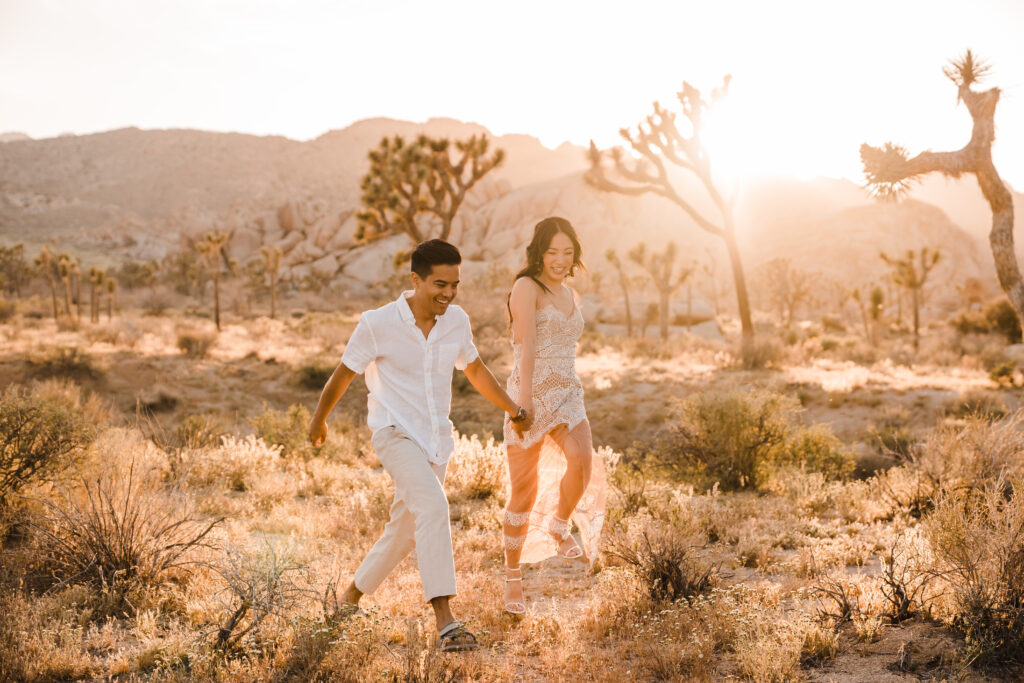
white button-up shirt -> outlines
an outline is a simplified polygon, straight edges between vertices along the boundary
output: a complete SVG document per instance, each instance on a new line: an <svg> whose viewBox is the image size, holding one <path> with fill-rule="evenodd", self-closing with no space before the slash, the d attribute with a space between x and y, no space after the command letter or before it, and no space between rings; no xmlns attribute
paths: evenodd
<svg viewBox="0 0 1024 683"><path fill-rule="evenodd" d="M438 317L427 338L418 327L406 297L413 293L410 289L389 304L363 313L343 353L342 363L356 373L364 373L368 391L368 425L374 432L388 426L399 426L423 448L431 463L440 464L447 462L454 450L453 426L449 418L453 369L463 370L478 357L468 316L458 305L450 304L444 314Z"/></svg>

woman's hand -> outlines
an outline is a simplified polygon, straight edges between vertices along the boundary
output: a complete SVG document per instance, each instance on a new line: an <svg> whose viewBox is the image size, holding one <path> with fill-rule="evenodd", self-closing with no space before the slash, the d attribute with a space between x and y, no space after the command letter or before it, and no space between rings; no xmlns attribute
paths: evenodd
<svg viewBox="0 0 1024 683"><path fill-rule="evenodd" d="M532 398L525 401L520 402L520 406L526 414L522 420L514 421L510 419L513 429L520 438L530 429L534 419L534 408Z"/></svg>

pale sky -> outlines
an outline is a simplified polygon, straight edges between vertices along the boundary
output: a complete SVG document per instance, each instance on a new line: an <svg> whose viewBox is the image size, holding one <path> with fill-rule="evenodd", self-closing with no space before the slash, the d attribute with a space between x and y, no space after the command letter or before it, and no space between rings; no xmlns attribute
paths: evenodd
<svg viewBox="0 0 1024 683"><path fill-rule="evenodd" d="M988 84L1005 91L997 113L996 164L1007 181L1024 190L1024 1L988 1L720 2L518 0L514 2L297 0L0 0L0 132L19 131L40 139L68 132L83 134L124 127L183 128L279 135L305 140L364 118L383 116L419 122L438 115L480 123L497 134L528 133L552 148L562 142L616 144L618 129L641 121L654 99L678 107L674 94L684 79L709 92L727 72L733 75L730 100L715 125L715 145L723 164L739 175L770 172L845 177L860 182L859 144L894 140L912 151L959 149L970 137L970 118L940 68L969 46L994 65Z"/></svg>

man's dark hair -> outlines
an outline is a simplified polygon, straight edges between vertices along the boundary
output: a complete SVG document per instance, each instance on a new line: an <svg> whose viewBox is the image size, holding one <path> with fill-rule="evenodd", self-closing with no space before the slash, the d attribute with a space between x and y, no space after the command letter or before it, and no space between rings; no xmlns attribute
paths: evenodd
<svg viewBox="0 0 1024 683"><path fill-rule="evenodd" d="M431 274L434 265L460 265L462 260L458 249L453 245L441 239L432 239L419 243L411 254L411 270L425 280Z"/></svg>

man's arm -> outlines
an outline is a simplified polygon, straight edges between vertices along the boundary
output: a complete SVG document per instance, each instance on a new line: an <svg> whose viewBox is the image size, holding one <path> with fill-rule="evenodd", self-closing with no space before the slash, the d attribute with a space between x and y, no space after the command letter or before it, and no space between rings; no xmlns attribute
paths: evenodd
<svg viewBox="0 0 1024 683"><path fill-rule="evenodd" d="M518 413L520 406L505 392L481 358L477 357L474 361L468 364L464 371L467 378L473 387L486 399L513 417ZM533 415L528 413L525 419L513 424L517 431L527 431L532 423Z"/></svg>
<svg viewBox="0 0 1024 683"><path fill-rule="evenodd" d="M316 409L309 426L309 439L313 446L318 447L322 446L326 438L327 433L326 418L346 390L357 373L340 362L326 384L320 396Z"/></svg>

